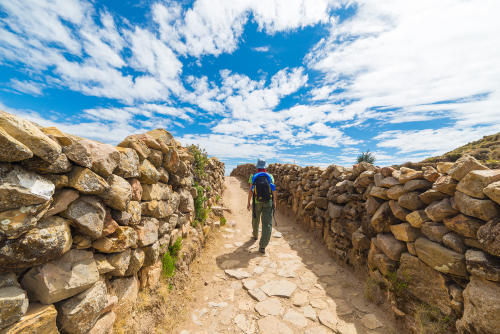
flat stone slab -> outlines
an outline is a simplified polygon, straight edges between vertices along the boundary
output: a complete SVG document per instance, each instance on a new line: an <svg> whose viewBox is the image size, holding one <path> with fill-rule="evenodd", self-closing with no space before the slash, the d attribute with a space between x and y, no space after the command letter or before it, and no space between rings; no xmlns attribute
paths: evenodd
<svg viewBox="0 0 500 334"><path fill-rule="evenodd" d="M261 290L265 292L268 296L276 296L290 298L290 297L297 287L296 284L286 280L274 280L276 281L271 281L265 284L261 287Z"/></svg>
<svg viewBox="0 0 500 334"><path fill-rule="evenodd" d="M328 310L321 310L323 311L319 312L318 316L320 323L329 328L333 330L336 330L338 321L339 320L337 316L334 311Z"/></svg>
<svg viewBox="0 0 500 334"><path fill-rule="evenodd" d="M253 288L255 289L248 290L248 293L251 297L260 302L261 301L265 300L267 297L267 296L262 290L258 288Z"/></svg>
<svg viewBox="0 0 500 334"><path fill-rule="evenodd" d="M246 278L250 278L252 275L246 271L245 271L241 269L226 269L225 272L227 275L238 280Z"/></svg>
<svg viewBox="0 0 500 334"><path fill-rule="evenodd" d="M259 302L255 305L255 310L262 316L275 315L273 316L281 315L284 311L280 301L278 301L280 300L275 298L271 298L263 301Z"/></svg>
<svg viewBox="0 0 500 334"><path fill-rule="evenodd" d="M316 321L317 321L317 317L316 312L310 305L307 305L301 308L301 309L305 317L311 320Z"/></svg>
<svg viewBox="0 0 500 334"><path fill-rule="evenodd" d="M260 330L261 333L284 334L293 334L293 331L284 323L275 317L273 316L268 316L259 320L258 321L258 326Z"/></svg>
<svg viewBox="0 0 500 334"><path fill-rule="evenodd" d="M365 327L372 330L383 326L381 322L380 322L374 314L367 314L360 319L362 320L360 320L364 327Z"/></svg>
<svg viewBox="0 0 500 334"><path fill-rule="evenodd" d="M285 314L283 317L284 320L289 322L293 324L295 327L299 328L303 328L307 326L307 320L303 315L296 311L292 309L289 309Z"/></svg>

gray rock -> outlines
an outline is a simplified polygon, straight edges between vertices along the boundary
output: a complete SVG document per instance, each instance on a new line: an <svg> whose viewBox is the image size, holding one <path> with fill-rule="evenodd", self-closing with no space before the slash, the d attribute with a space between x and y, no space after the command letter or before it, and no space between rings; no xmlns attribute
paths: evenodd
<svg viewBox="0 0 500 334"><path fill-rule="evenodd" d="M500 260L497 258L484 253L483 251L469 249L465 254L466 264L468 272L472 274L487 280L492 281L500 282Z"/></svg>
<svg viewBox="0 0 500 334"><path fill-rule="evenodd" d="M465 215L471 216L487 221L496 217L500 216L500 210L498 205L492 201L487 199L483 200L474 198L467 195L457 190L454 197L457 208Z"/></svg>
<svg viewBox="0 0 500 334"><path fill-rule="evenodd" d="M498 257L500 257L500 219L497 218L490 221L479 228L477 234L477 238L482 249L486 250L489 253Z"/></svg>
<svg viewBox="0 0 500 334"><path fill-rule="evenodd" d="M277 280L273 281L270 281L265 284L261 286L261 290L269 296L276 296L290 298L290 297L297 287L296 284L287 280Z"/></svg>
<svg viewBox="0 0 500 334"><path fill-rule="evenodd" d="M6 287L0 288L0 330L18 321L26 312L29 304L26 292L20 288L15 286Z"/></svg>
<svg viewBox="0 0 500 334"><path fill-rule="evenodd" d="M73 225L83 234L87 235L95 239L99 238L102 234L106 212L102 202L99 198L92 196L82 196L70 204L67 210L61 213L62 216L71 220Z"/></svg>
<svg viewBox="0 0 500 334"><path fill-rule="evenodd" d="M92 252L80 250L71 250L58 259L48 263L32 268L25 274L21 283L24 289L28 291L29 295L45 304L49 304L63 300L73 296L91 287L99 278L97 266L94 260Z"/></svg>
<svg viewBox="0 0 500 334"><path fill-rule="evenodd" d="M418 258L435 270L445 273L463 277L467 276L466 275L465 256L462 254L455 252L425 238L418 238L415 243L416 250Z"/></svg>
<svg viewBox="0 0 500 334"><path fill-rule="evenodd" d="M110 175L107 179L107 183L109 184L109 188L100 196L103 198L105 204L112 208L116 210L123 211L127 210L130 201L132 196L132 188L129 182L119 176L115 175Z"/></svg>
<svg viewBox="0 0 500 334"><path fill-rule="evenodd" d="M27 206L0 212L0 238L14 239L19 237L34 227L39 219L46 214L51 204L51 200L43 204Z"/></svg>
<svg viewBox="0 0 500 334"><path fill-rule="evenodd" d="M412 211L421 209L425 206L421 199L420 200L419 193L417 192L410 192L402 195L398 198L398 204L402 207Z"/></svg>
<svg viewBox="0 0 500 334"><path fill-rule="evenodd" d="M377 247L381 250L391 259L395 261L399 261L401 255L406 249L406 244L394 238L393 234L381 234L383 233L377 235L376 242Z"/></svg>
<svg viewBox="0 0 500 334"><path fill-rule="evenodd" d="M131 249L126 249L125 251L118 253L108 254L107 257L108 262L115 268L114 270L109 273L113 276L125 276L130 263L131 255Z"/></svg>
<svg viewBox="0 0 500 334"><path fill-rule="evenodd" d="M464 254L466 250L466 247L462 239L456 233L452 232L446 234L442 237L442 241L444 245L453 250L459 253Z"/></svg>
<svg viewBox="0 0 500 334"><path fill-rule="evenodd" d="M130 276L135 274L140 270L144 263L145 257L145 253L143 249L141 248L136 248L131 251L131 253L129 265L125 273L125 276Z"/></svg>
<svg viewBox="0 0 500 334"><path fill-rule="evenodd" d="M445 198L440 201L431 203L425 210L427 216L435 222L441 222L445 218L456 215L459 211L452 207L450 200L447 198Z"/></svg>
<svg viewBox="0 0 500 334"><path fill-rule="evenodd" d="M449 230L444 225L440 223L431 222L427 222L422 225L421 230L422 234L426 236L429 239L436 242L442 242L442 239L445 234L449 233Z"/></svg>
<svg viewBox="0 0 500 334"><path fill-rule="evenodd" d="M158 240L158 235L159 223L157 219L149 217L145 217L141 219L141 224L135 227L137 233L138 239L138 246L143 247L151 245Z"/></svg>

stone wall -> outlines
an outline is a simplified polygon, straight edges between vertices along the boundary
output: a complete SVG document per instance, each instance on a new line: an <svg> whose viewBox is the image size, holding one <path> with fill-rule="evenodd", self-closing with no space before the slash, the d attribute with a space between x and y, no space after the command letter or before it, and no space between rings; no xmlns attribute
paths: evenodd
<svg viewBox="0 0 500 334"><path fill-rule="evenodd" d="M183 147L166 130L158 129L139 135L129 136L116 147L63 133L55 128L45 128L0 110L0 334L25 333L49 334L58 333L106 333L113 325L117 313L124 313L132 309L139 289L156 289L162 274L161 255L179 238L203 238L210 226L193 223L195 212L194 202L197 192L193 185L195 180L209 190L203 195L209 199L204 205L214 205L223 191L224 164L214 158L208 159L202 175L195 174L193 166L197 163L188 149Z"/></svg>
<svg viewBox="0 0 500 334"><path fill-rule="evenodd" d="M454 163L446 162L408 167L378 167L365 163L348 168L332 165L325 169L284 164L271 164L267 170L275 176L280 209L292 210L301 222L321 236L332 255L368 275L369 279L385 287L395 315L409 331L421 333L436 333L448 331L464 333L500 333L500 170L490 170L470 156L464 156ZM248 179L252 167L244 165L235 169L231 174Z"/></svg>

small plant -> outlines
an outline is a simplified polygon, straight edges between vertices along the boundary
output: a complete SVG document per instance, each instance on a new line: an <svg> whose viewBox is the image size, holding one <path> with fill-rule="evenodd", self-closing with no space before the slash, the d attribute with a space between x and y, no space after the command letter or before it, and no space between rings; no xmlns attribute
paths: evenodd
<svg viewBox="0 0 500 334"><path fill-rule="evenodd" d="M383 301L383 290L380 284L374 279L370 277L369 276L365 282L364 291L364 293L365 299L373 303L377 304L381 304Z"/></svg>
<svg viewBox="0 0 500 334"><path fill-rule="evenodd" d="M363 162L367 162L371 164L373 164L374 163L376 159L373 153L368 150L367 151L360 154L357 158L357 163Z"/></svg>
<svg viewBox="0 0 500 334"><path fill-rule="evenodd" d="M225 225L227 221L225 217L221 217L220 220L220 225L223 226Z"/></svg>
<svg viewBox="0 0 500 334"><path fill-rule="evenodd" d="M449 332L453 331L454 324L456 320L454 316L443 315L437 307L422 303L417 306L415 312L415 319L417 327L418 333L421 334L431 333L440 334L451 333Z"/></svg>
<svg viewBox="0 0 500 334"><path fill-rule="evenodd" d="M218 194L216 194L216 203L219 203L221 199L221 196Z"/></svg>
<svg viewBox="0 0 500 334"><path fill-rule="evenodd" d="M208 161L208 156L205 150L201 148L197 145L192 145L188 147L189 151L193 156L194 158L194 164L195 180L198 181L202 179L206 174L205 171L205 167Z"/></svg>
<svg viewBox="0 0 500 334"><path fill-rule="evenodd" d="M182 237L179 237L174 243L173 245L169 247L167 251L163 254L162 259L162 271L164 276L168 278L174 276L176 267L175 266L179 256L182 245Z"/></svg>
<svg viewBox="0 0 500 334"><path fill-rule="evenodd" d="M193 226L196 227L198 223L204 224L208 215L208 213L209 209L205 208L205 203L207 199L204 195L205 189L201 186L196 183L195 188L197 192L197 196L194 201L195 213L195 218L193 222Z"/></svg>
<svg viewBox="0 0 500 334"><path fill-rule="evenodd" d="M399 296L407 289L408 285L408 279L407 275L403 272L403 279L399 278L396 272L389 272L387 276L388 281L389 279L390 285L389 290L395 294L397 296Z"/></svg>

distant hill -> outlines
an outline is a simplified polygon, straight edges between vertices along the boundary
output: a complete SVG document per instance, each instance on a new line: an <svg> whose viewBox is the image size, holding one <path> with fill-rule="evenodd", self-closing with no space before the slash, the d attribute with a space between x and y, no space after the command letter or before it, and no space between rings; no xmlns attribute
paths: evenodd
<svg viewBox="0 0 500 334"><path fill-rule="evenodd" d="M482 139L472 142L439 156L425 159L423 162L453 162L462 156L466 154L472 155L477 159L481 161L489 167L495 169L500 168L500 131L499 133L483 137Z"/></svg>

